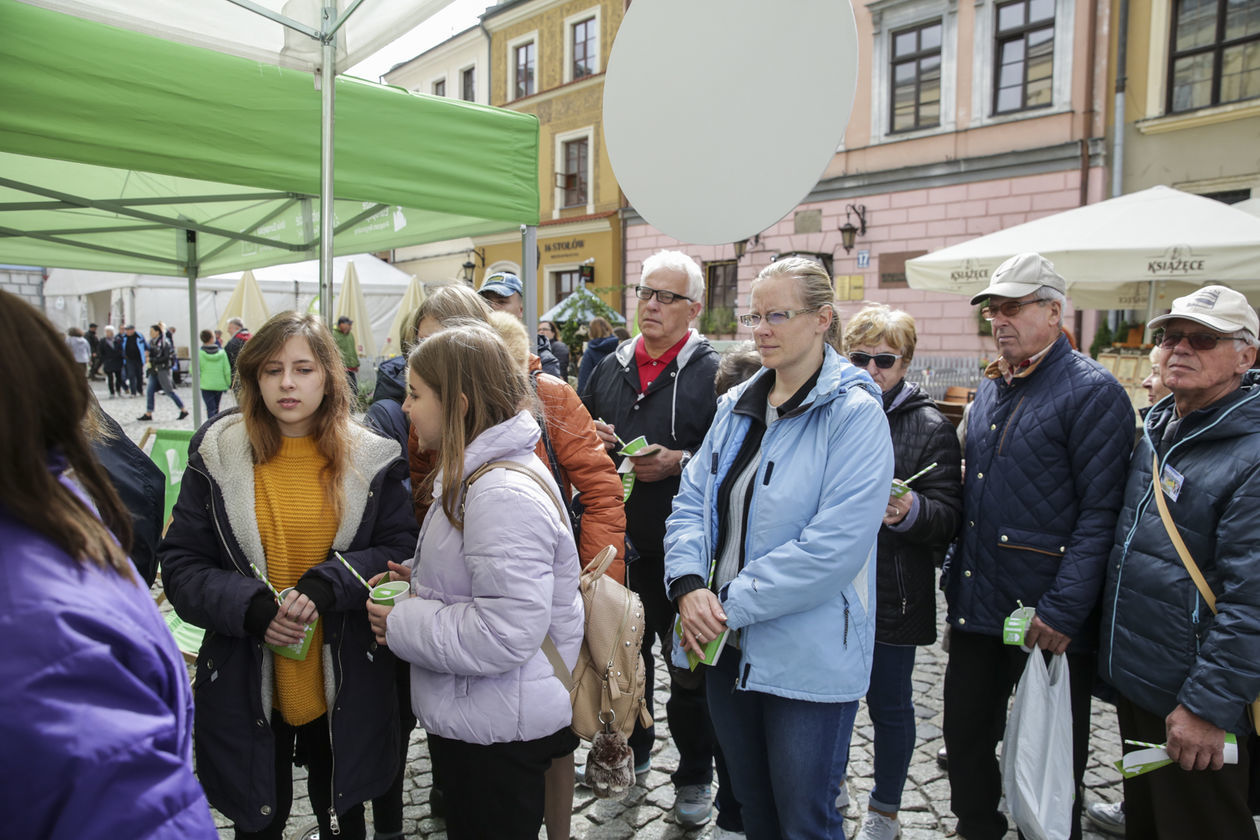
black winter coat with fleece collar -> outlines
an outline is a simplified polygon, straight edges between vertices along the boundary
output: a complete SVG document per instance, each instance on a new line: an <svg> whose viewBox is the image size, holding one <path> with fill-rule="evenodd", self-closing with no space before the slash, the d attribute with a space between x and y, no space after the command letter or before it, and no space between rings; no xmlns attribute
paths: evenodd
<svg viewBox="0 0 1260 840"><path fill-rule="evenodd" d="M194 682L196 771L211 804L243 830L257 831L269 824L276 809L274 738L270 724L274 686L273 653L245 628L250 603L267 587L250 569L251 560L265 576L267 568L255 515L253 462L241 414L232 410L204 424L190 443L190 455L170 528L159 550L166 593L180 617L207 630L197 658ZM376 644L366 617L366 589L330 554L304 574L332 593L333 605L322 613L324 640L322 658L334 761L332 801L338 813L382 793L391 783L397 768L399 731L393 655ZM398 444L355 424L351 428L352 459L343 479L344 512L332 544L365 579L386 570L388 561L403 563L413 554L418 532L403 482L406 472Z"/></svg>

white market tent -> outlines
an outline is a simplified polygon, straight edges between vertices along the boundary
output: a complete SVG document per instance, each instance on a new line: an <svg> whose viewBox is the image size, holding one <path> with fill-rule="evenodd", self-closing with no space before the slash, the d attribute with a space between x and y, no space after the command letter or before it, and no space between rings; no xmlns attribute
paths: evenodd
<svg viewBox="0 0 1260 840"><path fill-rule="evenodd" d="M1220 282L1247 294L1254 304L1260 301L1260 218L1220 202L1163 186L1156 187L1068 210L953 245L906 262L906 276L912 288L970 295L984 289L992 272L1006 259L1021 252L1036 251L1054 262L1056 270L1067 280L1069 298L1077 308L1157 310L1169 308L1173 299L1203 285Z"/></svg>
<svg viewBox="0 0 1260 840"><path fill-rule="evenodd" d="M179 345L196 346L187 336L187 283L180 278L149 275L83 271L72 269L51 269L45 291L48 300L62 299L60 307L51 307L47 315L61 328L89 321L119 325L121 313L126 312L128 320L147 331L148 325L160 321L178 326ZM411 276L368 254L341 256L334 259L334 292L339 295L348 264L355 265L365 299L372 335L378 348L385 346L385 339L411 281ZM312 260L299 263L265 267L252 272L270 313L291 309L308 311L318 296L319 262ZM240 281L240 271L198 279L198 329L216 329L233 290ZM254 330L262 324L247 323Z"/></svg>
<svg viewBox="0 0 1260 840"><path fill-rule="evenodd" d="M311 74L116 28L74 16L98 14L116 22L144 22L171 35L159 17L146 18L148 7L182 15L215 16L232 5L226 0L201 3L132 2L74 3L47 0L70 15L9 0L0 0L0 185L0 262L186 277L192 290L194 277L315 257L330 238L335 252L352 254L538 224L538 123L536 117L444 98L428 97L345 77L336 79L335 168L325 167L320 141L332 112L323 102L333 85L317 90ZM336 201L327 221L337 237L323 235L318 203L335 188ZM376 8L442 6L363 0L360 15ZM211 35L196 19L182 31ZM358 47L347 35L348 62ZM397 17L382 27L400 32ZM286 64L297 53L282 47Z"/></svg>

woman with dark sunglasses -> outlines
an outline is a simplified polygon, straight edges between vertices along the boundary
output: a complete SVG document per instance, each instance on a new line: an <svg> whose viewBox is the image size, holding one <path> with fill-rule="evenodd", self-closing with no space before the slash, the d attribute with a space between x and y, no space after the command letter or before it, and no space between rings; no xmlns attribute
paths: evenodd
<svg viewBox="0 0 1260 840"><path fill-rule="evenodd" d="M912 702L912 679L916 646L933 644L936 639L935 600L935 567L939 565L957 527L962 507L961 454L954 428L924 391L904 378L914 354L916 342L915 322L909 313L873 303L858 312L846 325L843 344L851 363L866 370L880 388L892 438L898 489L890 494L878 538L876 628L870 687L866 699L875 737L874 783L859 840L880 840L897 836L897 816L916 738L915 714ZM906 480L917 475L901 495Z"/></svg>

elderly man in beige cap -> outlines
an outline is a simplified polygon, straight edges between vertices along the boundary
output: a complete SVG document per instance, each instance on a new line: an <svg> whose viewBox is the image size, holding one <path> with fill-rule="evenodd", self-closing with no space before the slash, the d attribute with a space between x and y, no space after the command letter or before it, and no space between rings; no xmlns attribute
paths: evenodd
<svg viewBox="0 0 1260 840"><path fill-rule="evenodd" d="M1122 738L1164 744L1174 765L1124 781L1126 836L1148 838L1256 838L1256 828L1248 807L1247 735L1253 727L1246 710L1260 692L1260 390L1249 370L1256 360L1260 320L1242 293L1220 286L1207 286L1174 301L1171 312L1153 319L1163 381L1171 392L1149 411L1132 462L1107 570L1100 652L1100 674L1119 690L1117 713ZM1237 763L1225 764L1227 735L1237 736Z"/></svg>
<svg viewBox="0 0 1260 840"><path fill-rule="evenodd" d="M1073 350L1061 327L1066 283L1046 258L1029 252L1009 259L995 271L987 288L971 299L991 325L1000 356L988 369L968 416L963 517L957 550L944 573L951 646L944 685L944 728L953 811L958 817L958 834L968 840L998 840L1006 835L1007 819L998 809L1002 786L994 749L1003 732L1009 697L1029 657L1017 646L1003 645L1003 621L1020 606L1036 608L1023 643L1067 658L1071 687L1075 781L1079 790L1088 753L1090 690L1095 670L1096 612L1134 434L1134 414L1127 394L1112 375L1088 357ZM1080 795L1073 804L1072 838L1079 838Z"/></svg>

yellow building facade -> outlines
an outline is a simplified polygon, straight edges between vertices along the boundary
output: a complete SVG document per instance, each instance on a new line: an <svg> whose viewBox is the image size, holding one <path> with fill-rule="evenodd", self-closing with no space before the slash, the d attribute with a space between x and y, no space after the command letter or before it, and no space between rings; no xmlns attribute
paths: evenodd
<svg viewBox="0 0 1260 840"><path fill-rule="evenodd" d="M536 115L540 123L540 225L538 229L538 312L546 312L586 279L587 288L618 309L622 300L624 259L621 212L622 199L605 147L602 130L602 105L605 68L612 43L624 13L624 0L519 0L490 7L481 18L489 39L490 73L489 82L490 104ZM500 236L478 237L477 284L488 271L520 269L521 239L515 230Z"/></svg>

